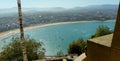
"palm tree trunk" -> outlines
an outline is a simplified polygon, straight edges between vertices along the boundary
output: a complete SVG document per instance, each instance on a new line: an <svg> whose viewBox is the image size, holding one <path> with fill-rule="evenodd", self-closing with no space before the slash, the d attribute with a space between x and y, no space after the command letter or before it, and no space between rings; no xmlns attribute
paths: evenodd
<svg viewBox="0 0 120 61"><path fill-rule="evenodd" d="M25 41L24 37L24 33L22 20L22 15L21 4L21 0L17 0L18 8L19 21L20 31L20 36L21 44L23 55L23 59L24 61L28 61L27 56L26 48L24 44L24 39Z"/></svg>

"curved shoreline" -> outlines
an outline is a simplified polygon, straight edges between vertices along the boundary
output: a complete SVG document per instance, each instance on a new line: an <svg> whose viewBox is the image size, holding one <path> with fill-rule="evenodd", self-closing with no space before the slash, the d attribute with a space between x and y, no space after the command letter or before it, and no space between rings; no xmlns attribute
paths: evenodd
<svg viewBox="0 0 120 61"><path fill-rule="evenodd" d="M24 27L24 31L31 30L32 29L44 27L57 25L68 24L76 23L89 22L102 22L100 21L75 21L73 22L60 22L56 23L44 24L36 25L32 26ZM15 34L19 32L19 29L14 29L16 30L11 30L0 33L0 38L4 38L6 36L11 34ZM108 21L103 21L106 22L114 22L114 20L110 20Z"/></svg>

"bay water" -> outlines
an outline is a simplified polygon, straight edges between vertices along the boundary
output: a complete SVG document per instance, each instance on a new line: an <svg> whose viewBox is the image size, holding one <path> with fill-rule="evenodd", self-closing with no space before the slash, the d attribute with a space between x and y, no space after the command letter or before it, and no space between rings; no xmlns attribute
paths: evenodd
<svg viewBox="0 0 120 61"><path fill-rule="evenodd" d="M30 30L25 31L25 35L29 35L30 37L36 39L34 40L40 41L44 43L44 46L43 46L46 50L46 56L52 56L56 55L58 51L61 51L65 54L67 54L67 50L69 45L71 42L76 40L80 38L83 38L86 42L88 38L89 39L91 36L92 35L96 32L96 30L100 25L107 26L111 29L109 30L114 30L115 22L79 22L77 23L62 24L51 26L49 26L37 28ZM12 37L13 36L8 36L10 37L6 37L4 40L0 41L1 45L0 43L0 49L5 45L7 45L10 41Z"/></svg>

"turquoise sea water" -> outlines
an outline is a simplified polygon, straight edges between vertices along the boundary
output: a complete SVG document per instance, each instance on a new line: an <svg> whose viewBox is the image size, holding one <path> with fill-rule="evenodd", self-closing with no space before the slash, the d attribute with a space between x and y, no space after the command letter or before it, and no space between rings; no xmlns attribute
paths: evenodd
<svg viewBox="0 0 120 61"><path fill-rule="evenodd" d="M58 53L56 52L61 50L65 54L67 53L67 49L69 45L72 41L76 40L82 37L83 39L84 37L85 42L89 37L90 39L90 36L94 34L99 25L105 25L109 27L111 29L109 30L114 30L114 28L115 22L81 22L77 23L65 24L50 26L39 28L34 29L25 31L25 34L28 35L33 38L37 40L38 41L42 41L44 44L44 46L46 50L46 55L48 56L55 55ZM9 39L12 37L8 37L7 39L6 37L6 41L4 41L5 39L4 40L0 42L1 44L0 46L2 46L10 42L10 41L7 40Z"/></svg>

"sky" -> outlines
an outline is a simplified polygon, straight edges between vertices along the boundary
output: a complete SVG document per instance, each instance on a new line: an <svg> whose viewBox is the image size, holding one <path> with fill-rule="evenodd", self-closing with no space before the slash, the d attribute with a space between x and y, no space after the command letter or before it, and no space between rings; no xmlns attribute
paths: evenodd
<svg viewBox="0 0 120 61"><path fill-rule="evenodd" d="M22 2L22 7L27 8L43 8L58 7L71 8L76 7L80 7L92 5L96 5L111 4L119 4L119 0L21 0ZM17 0L0 0L0 9L7 8L17 7Z"/></svg>

